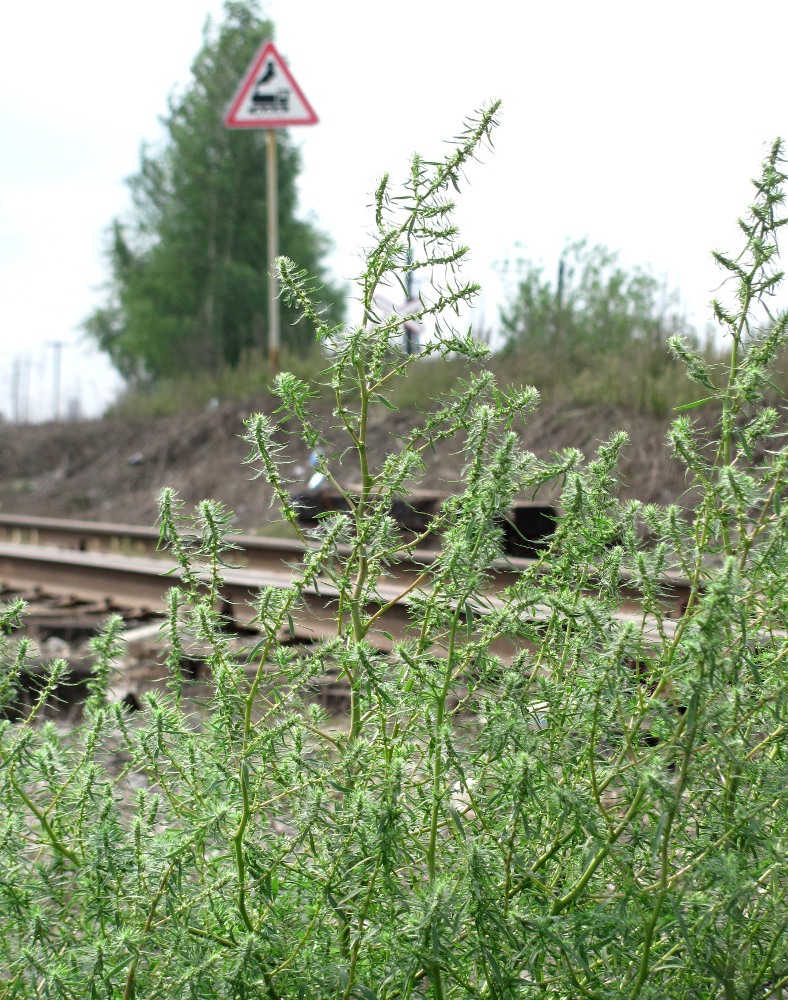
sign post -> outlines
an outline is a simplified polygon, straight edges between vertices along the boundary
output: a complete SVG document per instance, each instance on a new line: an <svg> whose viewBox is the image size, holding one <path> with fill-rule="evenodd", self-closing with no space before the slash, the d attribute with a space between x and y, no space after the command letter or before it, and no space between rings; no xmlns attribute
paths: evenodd
<svg viewBox="0 0 788 1000"><path fill-rule="evenodd" d="M272 129L267 129L267 211L268 215L267 236L269 320L268 343L269 364L272 374L278 373L279 361L280 339L278 276L274 263L278 254L278 212L277 153L276 132Z"/></svg>
<svg viewBox="0 0 788 1000"><path fill-rule="evenodd" d="M280 344L278 281L274 263L278 254L278 198L276 129L296 125L316 124L318 118L272 42L268 41L261 46L250 63L230 104L224 120L225 127L233 129L267 129L267 208L268 216L267 233L269 321L268 340L268 357L272 373L278 370Z"/></svg>

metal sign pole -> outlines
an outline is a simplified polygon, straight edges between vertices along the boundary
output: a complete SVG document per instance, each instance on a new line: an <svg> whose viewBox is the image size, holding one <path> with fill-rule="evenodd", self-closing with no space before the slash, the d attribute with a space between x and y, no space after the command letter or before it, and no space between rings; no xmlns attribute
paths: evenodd
<svg viewBox="0 0 788 1000"><path fill-rule="evenodd" d="M267 129L267 199L268 221L268 310L269 320L268 343L268 360L272 375L277 373L279 362L280 334L278 286L278 278L274 262L278 256L278 215L277 156L276 129Z"/></svg>
<svg viewBox="0 0 788 1000"><path fill-rule="evenodd" d="M318 123L317 116L272 42L266 41L260 47L250 63L225 115L224 122L226 127L234 129L265 129L267 133L267 205L268 223L267 246L268 282L268 361L272 373L278 372L280 344L279 289L278 277L275 271L275 261L278 255L278 216L277 151L276 128Z"/></svg>

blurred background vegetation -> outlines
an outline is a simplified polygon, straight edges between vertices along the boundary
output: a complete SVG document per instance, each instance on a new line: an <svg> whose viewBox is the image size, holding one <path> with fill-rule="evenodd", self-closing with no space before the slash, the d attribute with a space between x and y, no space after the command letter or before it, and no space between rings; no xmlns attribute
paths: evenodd
<svg viewBox="0 0 788 1000"><path fill-rule="evenodd" d="M185 375L198 383L209 376L219 385L245 364L251 349L264 341L268 323L266 293L266 139L263 131L228 131L223 122L225 108L262 39L273 37L273 25L262 17L254 0L229 0L222 24L207 26L202 47L192 66L192 86L172 100L163 124L166 140L158 150L142 147L140 169L128 180L133 207L129 218L112 220L106 254L109 271L105 302L84 322L87 334L107 355L131 388L147 398L153 385L165 386ZM343 318L342 291L330 283L323 262L331 243L327 236L296 215L300 153L284 129L277 138L277 166L280 252L294 259L323 285L324 308L333 323ZM309 350L312 334L296 312L283 304L282 318L291 351Z"/></svg>
<svg viewBox="0 0 788 1000"><path fill-rule="evenodd" d="M262 16L256 0L227 0L223 23L206 27L203 45L194 62L192 85L171 101L161 149L142 148L138 172L128 180L134 204L129 217L110 222L106 254L109 275L104 302L85 322L86 333L109 357L126 382L127 389L109 410L112 416L160 415L203 408L215 401L258 398L273 375L263 358L268 326L266 295L266 157L264 133L227 130L222 123L224 108L262 38L273 38L274 26ZM726 346L706 334L704 342L689 328L674 291L641 267L624 267L613 250L582 240L567 245L553 277L528 256L502 265L510 294L491 330L479 331L495 350L492 366L503 383L533 383L547 402L612 405L662 417L696 397L694 390L665 347L669 335L682 334L711 364L726 364ZM348 308L344 289L329 277L325 262L331 239L312 224L296 217L300 154L285 130L278 130L280 250L317 279L329 324L342 323ZM281 366L314 380L328 363L303 320L283 302ZM395 403L425 407L461 373L459 363L426 359L413 368Z"/></svg>

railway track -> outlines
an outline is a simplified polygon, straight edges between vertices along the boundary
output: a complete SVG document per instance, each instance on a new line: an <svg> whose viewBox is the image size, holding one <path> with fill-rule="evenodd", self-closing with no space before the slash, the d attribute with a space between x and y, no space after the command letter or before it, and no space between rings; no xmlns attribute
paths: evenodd
<svg viewBox="0 0 788 1000"><path fill-rule="evenodd" d="M130 600L143 599L156 608L162 608L162 573L172 569L174 564L169 556L159 548L159 533L153 528L121 524L0 514L0 585L6 572L9 576L23 572L27 583L35 585L36 575L42 589L50 582L63 594L63 587L78 587L77 593L92 599L128 596ZM256 587L268 582L277 585L289 576L288 565L299 562L305 548L299 541L240 534L232 538L239 549L232 556L241 573L255 573ZM387 568L386 582L396 588L406 586L437 558L435 550L422 548ZM665 609L668 617L680 618L689 596L689 582L675 574L665 574L663 581ZM491 595L512 584L533 559L511 556L496 563L490 586ZM622 579L622 613L637 614L641 603L640 594L625 575ZM41 550L38 556L30 554L30 568L21 570L26 554L35 548ZM250 585L250 577L235 575Z"/></svg>
<svg viewBox="0 0 788 1000"><path fill-rule="evenodd" d="M40 638L56 639L94 633L109 612L120 612L131 626L131 644L146 643L148 664L156 664L157 621L166 608L165 591L179 583L179 570L172 557L158 549L158 532L145 527L6 515L0 515L0 601L19 594L32 604L32 623ZM235 535L239 567L225 570L220 597L223 613L241 634L255 631L253 598L262 586L288 587L292 575L287 565L298 562L304 550L297 541ZM375 629L368 634L369 643L385 654L409 632L412 623L406 591L415 579L437 556L427 549L399 562L379 585L375 599L364 609L368 617L376 616ZM308 643L335 636L339 594L327 579L304 591L303 602L281 639L296 643ZM512 582L533 560L510 558L498 564L488 592L480 597L481 604L494 609L499 603L495 593ZM680 617L688 591L687 583L677 578L666 578L666 618ZM636 590L624 587L626 596L618 616L643 628L643 613ZM501 638L489 650L509 662L523 647L523 641ZM533 618L548 617L550 608L534 609ZM125 696L131 697L141 686L132 684ZM325 694L342 702L342 691ZM76 673L90 673L87 661ZM139 662L145 661L145 652L134 655Z"/></svg>
<svg viewBox="0 0 788 1000"><path fill-rule="evenodd" d="M48 597L68 602L124 612L126 617L143 622L166 611L165 591L179 582L179 568L170 555L158 549L158 534L153 528L2 514L0 518L0 594L19 593L36 602ZM262 586L287 588L291 579L290 565L298 562L305 548L297 541L235 535L239 567L224 570L220 597L223 613L240 631L253 630L253 599ZM389 569L365 611L368 617L376 616L376 629L367 638L382 652L387 652L408 633L411 623L408 592L415 578L437 558L433 550L416 551ZM286 639L309 642L335 635L339 593L329 580L320 580L304 592L302 605ZM479 600L490 609L500 605L495 593L513 582L533 560L509 558L496 565L489 589ZM690 588L681 578L665 576L665 617L669 619L681 617ZM643 625L643 613L638 592L624 581L623 600L617 616ZM521 648L511 640L501 640L490 650L508 660ZM536 617L549 614L549 609L534 612Z"/></svg>

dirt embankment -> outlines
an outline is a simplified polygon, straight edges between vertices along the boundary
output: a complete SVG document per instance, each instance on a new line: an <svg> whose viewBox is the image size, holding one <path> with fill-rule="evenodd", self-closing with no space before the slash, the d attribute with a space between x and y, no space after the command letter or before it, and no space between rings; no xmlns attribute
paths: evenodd
<svg viewBox="0 0 788 1000"><path fill-rule="evenodd" d="M250 449L242 439L244 418L257 409L272 411L271 399L246 406L233 402L201 413L129 422L110 420L34 425L0 424L0 512L101 520L150 525L156 522L156 498L163 485L175 488L189 507L209 496L235 512L239 529L251 532L260 530L277 515L270 507L270 488L243 462ZM543 408L533 415L521 435L524 447L543 457L572 446L591 458L599 442L616 430L625 429L631 437L622 464L621 495L662 504L680 499L686 487L683 470L670 456L665 440L667 421L610 408ZM372 421L370 455L373 464L397 445L396 436L410 429L412 415L382 411ZM428 472L422 487L432 489L451 489L462 463L451 443L436 455L427 455ZM295 436L289 454L294 464L305 465L306 451ZM340 478L351 483L358 477L350 465L341 468ZM328 437L340 447L340 433L329 429ZM331 427L330 412L326 411L326 427Z"/></svg>

